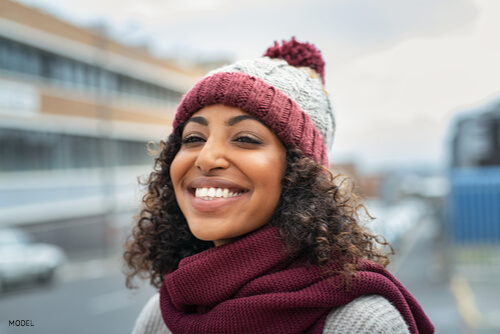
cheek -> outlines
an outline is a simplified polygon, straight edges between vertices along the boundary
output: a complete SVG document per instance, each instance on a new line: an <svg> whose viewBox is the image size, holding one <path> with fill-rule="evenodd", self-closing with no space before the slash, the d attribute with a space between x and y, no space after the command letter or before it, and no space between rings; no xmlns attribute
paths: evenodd
<svg viewBox="0 0 500 334"><path fill-rule="evenodd" d="M180 167L178 163L177 164L176 159L175 157L171 164L170 169L170 174L172 182L175 188L177 182L179 178L180 172L179 167Z"/></svg>
<svg viewBox="0 0 500 334"><path fill-rule="evenodd" d="M274 153L271 160L269 163L273 166L273 167L269 169L273 171L273 179L277 180L277 182L281 187L281 182L283 178L285 175L287 163L286 160L286 152L284 148L283 148Z"/></svg>
<svg viewBox="0 0 500 334"><path fill-rule="evenodd" d="M186 155L183 151L179 151L172 162L170 168L170 173L173 185L175 190L179 186L183 176L188 172L190 164L189 159L189 155Z"/></svg>
<svg viewBox="0 0 500 334"><path fill-rule="evenodd" d="M277 154L278 156L265 157L261 157L252 161L252 171L254 180L261 184L263 188L267 192L274 197L279 197L281 194L282 185L281 185L285 172L286 165L285 164L286 159L284 154Z"/></svg>
<svg viewBox="0 0 500 334"><path fill-rule="evenodd" d="M286 171L287 162L286 161L286 152L283 147L283 150L279 152L278 157L279 158L275 158L274 166L275 174L273 178L276 182L275 186L277 190L276 191L278 202L282 192L282 181L285 175Z"/></svg>

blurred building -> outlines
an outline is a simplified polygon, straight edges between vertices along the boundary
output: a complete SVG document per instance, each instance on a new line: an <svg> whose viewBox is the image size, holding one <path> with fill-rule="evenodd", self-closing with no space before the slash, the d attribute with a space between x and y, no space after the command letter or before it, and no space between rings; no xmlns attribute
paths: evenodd
<svg viewBox="0 0 500 334"><path fill-rule="evenodd" d="M450 164L452 168L467 167L494 166L500 166L500 98L492 101L484 106L477 109L462 113L457 117L452 130L451 155Z"/></svg>
<svg viewBox="0 0 500 334"><path fill-rule="evenodd" d="M451 189L448 206L449 207L448 216L452 240L461 243L498 243L500 239L500 207L497 203L500 203L500 99L496 99L477 109L461 113L456 119L451 129L450 162L450 169L449 174Z"/></svg>
<svg viewBox="0 0 500 334"><path fill-rule="evenodd" d="M167 136L175 108L181 96L196 80L197 74L181 69L170 62L154 57L143 48L134 48L119 44L98 31L75 26L35 9L7 0L0 0L0 226L20 226L36 234L42 239L76 250L102 246L108 243L116 218L122 214L127 218L140 201L133 196L138 177L152 167L152 158L147 152L147 142Z"/></svg>
<svg viewBox="0 0 500 334"><path fill-rule="evenodd" d="M454 248L453 253L457 262L471 264L477 266L473 271L484 276L494 274L497 278L500 274L500 141L500 98L497 98L482 106L459 114L450 128L450 160L448 176L450 185L450 189L446 205L446 219L449 240Z"/></svg>

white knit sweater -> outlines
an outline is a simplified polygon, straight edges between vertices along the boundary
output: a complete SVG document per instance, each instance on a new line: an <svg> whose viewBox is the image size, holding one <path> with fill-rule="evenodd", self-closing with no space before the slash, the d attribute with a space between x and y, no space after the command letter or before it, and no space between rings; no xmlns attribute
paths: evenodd
<svg viewBox="0 0 500 334"><path fill-rule="evenodd" d="M332 309L327 318L323 330L323 334L341 333L344 334L356 333L377 334L410 334L405 322L398 310L384 297L377 295L366 295L358 298L346 305ZM163 322L159 305L159 294L155 294L148 302L143 309L136 321L132 334L172 334Z"/></svg>

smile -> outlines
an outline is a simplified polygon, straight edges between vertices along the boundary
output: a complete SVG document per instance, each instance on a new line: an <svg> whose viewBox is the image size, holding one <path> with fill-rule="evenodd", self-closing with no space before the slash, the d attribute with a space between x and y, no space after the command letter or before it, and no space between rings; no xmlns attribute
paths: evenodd
<svg viewBox="0 0 500 334"><path fill-rule="evenodd" d="M227 188L217 188L212 187L208 188L195 188L195 197L198 198L205 200L213 200L219 198L230 198L235 197L240 195L244 192L242 191L237 191L231 190Z"/></svg>

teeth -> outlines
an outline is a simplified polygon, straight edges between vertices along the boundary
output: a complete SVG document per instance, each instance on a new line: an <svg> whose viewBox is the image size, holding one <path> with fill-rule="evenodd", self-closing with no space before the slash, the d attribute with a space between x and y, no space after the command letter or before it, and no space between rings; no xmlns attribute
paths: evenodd
<svg viewBox="0 0 500 334"><path fill-rule="evenodd" d="M241 194L241 192L230 192L229 189L225 188L196 188L195 191L195 197L200 198L206 200L212 200L216 198L229 198L237 196Z"/></svg>

